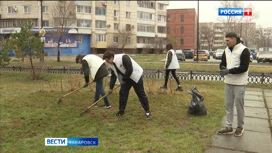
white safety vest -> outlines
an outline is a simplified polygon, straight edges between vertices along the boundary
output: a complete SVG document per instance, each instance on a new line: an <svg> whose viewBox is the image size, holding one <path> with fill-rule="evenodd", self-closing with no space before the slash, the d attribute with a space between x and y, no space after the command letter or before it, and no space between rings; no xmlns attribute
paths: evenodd
<svg viewBox="0 0 272 153"><path fill-rule="evenodd" d="M235 45L232 51L227 47L225 49L226 61L227 65L227 69L230 69L235 67L239 67L241 62L240 58L244 49L247 47L240 43L236 45ZM248 69L246 72L238 74L229 74L224 76L224 81L226 84L239 85L246 85L248 82Z"/></svg>
<svg viewBox="0 0 272 153"><path fill-rule="evenodd" d="M133 81L137 83L141 77L143 73L143 69L131 58L130 59L132 63L132 69L133 67L132 74L131 73L130 77ZM116 54L114 55L114 59L113 61L118 69L124 74L125 74L126 70L123 65L122 60L123 55L126 55L124 54ZM116 70L114 65L112 64L110 64L111 69L113 70L118 79L121 84L123 83L122 78L122 76L120 75L118 75L117 70Z"/></svg>
<svg viewBox="0 0 272 153"><path fill-rule="evenodd" d="M98 70L105 61L103 59L96 55L90 54L91 55L86 55L83 59L87 61L88 64L90 69L91 77L94 79Z"/></svg>
<svg viewBox="0 0 272 153"><path fill-rule="evenodd" d="M172 59L170 64L168 68L167 69L179 69L180 67L176 54L176 52L172 49L168 51L166 56L165 67L166 68L166 64L168 60L168 55L171 51L172 55Z"/></svg>

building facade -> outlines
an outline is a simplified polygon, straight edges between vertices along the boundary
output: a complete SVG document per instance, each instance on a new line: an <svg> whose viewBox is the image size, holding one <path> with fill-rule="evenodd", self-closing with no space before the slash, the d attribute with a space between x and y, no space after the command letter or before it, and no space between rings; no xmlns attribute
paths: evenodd
<svg viewBox="0 0 272 153"><path fill-rule="evenodd" d="M67 12L68 4L59 7L59 10L68 13L67 18L74 18L73 22L67 25L65 29L64 36L61 41L61 55L66 54L73 54L104 53L108 48L113 49L117 52L131 52L138 53L147 48L153 48L158 40L166 40L166 6L170 3L167 1L123 1L115 0L113 1L70 1L74 4L74 9ZM56 49L56 41L54 37L57 27L56 23L61 21L57 17L56 7L61 1L16 1L16 3L9 1L0 1L0 39L8 36L15 31L20 31L20 27L27 22L31 21L33 24L33 30L35 31L42 27L46 30L45 39L45 51L49 52L49 55L55 55Z"/></svg>
<svg viewBox="0 0 272 153"><path fill-rule="evenodd" d="M196 49L197 47L196 42L197 44L197 16L195 10L196 9L168 9L167 12L167 37L174 45L176 49Z"/></svg>

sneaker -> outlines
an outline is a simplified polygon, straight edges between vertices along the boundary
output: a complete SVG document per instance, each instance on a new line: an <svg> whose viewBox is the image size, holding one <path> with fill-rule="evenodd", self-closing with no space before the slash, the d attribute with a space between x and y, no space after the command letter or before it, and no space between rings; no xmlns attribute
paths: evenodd
<svg viewBox="0 0 272 153"><path fill-rule="evenodd" d="M151 115L150 111L146 111L145 116L146 114L146 118L150 118Z"/></svg>
<svg viewBox="0 0 272 153"><path fill-rule="evenodd" d="M108 106L104 105L103 108L107 109L111 108L111 105Z"/></svg>
<svg viewBox="0 0 272 153"><path fill-rule="evenodd" d="M96 105L95 103L94 107L98 107L97 103Z"/></svg>
<svg viewBox="0 0 272 153"><path fill-rule="evenodd" d="M117 116L121 116L125 114L124 112L119 111L114 115Z"/></svg>
<svg viewBox="0 0 272 153"><path fill-rule="evenodd" d="M161 89L166 89L168 88L164 85L159 88Z"/></svg>
<svg viewBox="0 0 272 153"><path fill-rule="evenodd" d="M229 128L227 127L223 129L218 131L217 134L219 135L223 135L221 134L226 135L230 135L234 133L234 132L233 128Z"/></svg>
<svg viewBox="0 0 272 153"><path fill-rule="evenodd" d="M234 136L239 137L243 135L243 133L244 129L239 127L237 128L236 129L236 130L234 134Z"/></svg>
<svg viewBox="0 0 272 153"><path fill-rule="evenodd" d="M179 87L175 90L178 91L183 91L182 87L181 86L177 86Z"/></svg>

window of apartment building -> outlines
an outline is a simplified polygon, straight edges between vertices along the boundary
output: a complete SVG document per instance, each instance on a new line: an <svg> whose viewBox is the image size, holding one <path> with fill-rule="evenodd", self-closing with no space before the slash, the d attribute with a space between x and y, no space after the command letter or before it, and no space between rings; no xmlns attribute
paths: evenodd
<svg viewBox="0 0 272 153"><path fill-rule="evenodd" d="M180 38L180 45L184 45L184 39L182 38Z"/></svg>
<svg viewBox="0 0 272 153"><path fill-rule="evenodd" d="M162 15L158 15L158 21L162 22L166 22L166 16Z"/></svg>
<svg viewBox="0 0 272 153"><path fill-rule="evenodd" d="M143 12L137 12L137 15L138 19L149 20L154 20L155 19L155 15L151 13Z"/></svg>
<svg viewBox="0 0 272 153"><path fill-rule="evenodd" d="M167 15L167 21L170 21L170 15Z"/></svg>
<svg viewBox="0 0 272 153"><path fill-rule="evenodd" d="M150 32L154 33L155 31L154 25L144 25L138 24L137 27L137 31L142 32Z"/></svg>
<svg viewBox="0 0 272 153"><path fill-rule="evenodd" d="M158 9L161 10L165 10L165 5L163 4L158 3Z"/></svg>
<svg viewBox="0 0 272 153"><path fill-rule="evenodd" d="M114 0L114 4L119 4L119 0Z"/></svg>
<svg viewBox="0 0 272 153"><path fill-rule="evenodd" d="M91 27L91 20L77 20L77 27Z"/></svg>
<svg viewBox="0 0 272 153"><path fill-rule="evenodd" d="M96 41L99 42L106 42L106 34L96 34Z"/></svg>
<svg viewBox="0 0 272 153"><path fill-rule="evenodd" d="M114 30L118 30L119 28L119 24L118 23L114 23Z"/></svg>
<svg viewBox="0 0 272 153"><path fill-rule="evenodd" d="M91 6L89 6L77 5L77 13L91 13Z"/></svg>
<svg viewBox="0 0 272 153"><path fill-rule="evenodd" d="M183 22L184 22L184 15L182 13L180 16L180 21Z"/></svg>
<svg viewBox="0 0 272 153"><path fill-rule="evenodd" d="M30 13L30 6L24 6L24 13Z"/></svg>
<svg viewBox="0 0 272 153"><path fill-rule="evenodd" d="M116 36L114 36L113 41L114 43L118 43L118 37Z"/></svg>
<svg viewBox="0 0 272 153"><path fill-rule="evenodd" d="M14 13L13 6L8 6L8 14L10 14Z"/></svg>
<svg viewBox="0 0 272 153"><path fill-rule="evenodd" d="M165 35L166 31L166 27L162 26L158 26L158 33L164 33Z"/></svg>
<svg viewBox="0 0 272 153"><path fill-rule="evenodd" d="M138 6L141 7L154 9L155 8L154 5L155 7L154 3L154 2L147 1L141 0L139 1L137 1Z"/></svg>
<svg viewBox="0 0 272 153"><path fill-rule="evenodd" d="M48 20L44 20L43 23L43 27L49 27L49 21Z"/></svg>
<svg viewBox="0 0 272 153"><path fill-rule="evenodd" d="M184 27L182 25L180 28L180 33L183 34L184 32Z"/></svg>
<svg viewBox="0 0 272 153"><path fill-rule="evenodd" d="M119 16L119 11L115 10L114 11L114 16L117 17Z"/></svg>
<svg viewBox="0 0 272 153"><path fill-rule="evenodd" d="M0 28L6 28L13 27L13 23L14 25L13 21L12 21L6 20L8 21L4 21L0 22Z"/></svg>
<svg viewBox="0 0 272 153"><path fill-rule="evenodd" d="M126 12L126 18L130 18L131 12Z"/></svg>
<svg viewBox="0 0 272 153"><path fill-rule="evenodd" d="M65 8L64 7L60 7L60 13L64 13L63 14L65 13Z"/></svg>
<svg viewBox="0 0 272 153"><path fill-rule="evenodd" d="M42 12L44 13L48 13L49 11L48 10L48 6L42 6Z"/></svg>
<svg viewBox="0 0 272 153"><path fill-rule="evenodd" d="M96 20L96 24L95 22L96 26L96 28L106 28L106 21L104 21Z"/></svg>
<svg viewBox="0 0 272 153"><path fill-rule="evenodd" d="M129 43L131 42L131 37L127 37L127 38L126 42Z"/></svg>
<svg viewBox="0 0 272 153"><path fill-rule="evenodd" d="M127 0L126 3L127 6L130 6L130 0Z"/></svg>
<svg viewBox="0 0 272 153"><path fill-rule="evenodd" d="M126 31L131 31L131 25L130 24L126 24Z"/></svg>
<svg viewBox="0 0 272 153"><path fill-rule="evenodd" d="M106 11L105 8L102 8L96 7L95 14L98 15L106 15Z"/></svg>
<svg viewBox="0 0 272 153"><path fill-rule="evenodd" d="M167 33L170 34L170 27L167 27Z"/></svg>

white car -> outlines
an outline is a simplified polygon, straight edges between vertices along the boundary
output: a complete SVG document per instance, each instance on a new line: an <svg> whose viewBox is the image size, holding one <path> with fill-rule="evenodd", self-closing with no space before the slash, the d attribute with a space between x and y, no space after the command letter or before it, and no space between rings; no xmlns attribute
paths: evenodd
<svg viewBox="0 0 272 153"><path fill-rule="evenodd" d="M215 59L221 59L224 52L224 49L217 49L215 55Z"/></svg>

